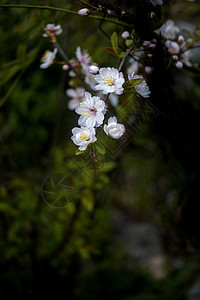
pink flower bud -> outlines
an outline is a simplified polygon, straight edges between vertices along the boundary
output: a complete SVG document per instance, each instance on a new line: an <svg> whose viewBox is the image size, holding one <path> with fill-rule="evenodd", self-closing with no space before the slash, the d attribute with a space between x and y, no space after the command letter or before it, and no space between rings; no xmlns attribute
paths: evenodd
<svg viewBox="0 0 200 300"><path fill-rule="evenodd" d="M122 38L125 39L127 39L130 35L128 31L124 31L122 34Z"/></svg>
<svg viewBox="0 0 200 300"><path fill-rule="evenodd" d="M152 72L153 68L149 66L146 66L145 68L145 72L148 74L150 74Z"/></svg>
<svg viewBox="0 0 200 300"><path fill-rule="evenodd" d="M178 61L178 56L176 55L174 55L172 56L173 60Z"/></svg>
<svg viewBox="0 0 200 300"><path fill-rule="evenodd" d="M88 67L88 71L93 74L98 74L96 73L100 70L99 69L97 66L93 65L92 65Z"/></svg>
<svg viewBox="0 0 200 300"><path fill-rule="evenodd" d="M151 42L146 40L143 42L143 46L148 46L152 43Z"/></svg>
<svg viewBox="0 0 200 300"><path fill-rule="evenodd" d="M62 67L62 69L66 71L67 70L69 69L69 66L66 64L65 63Z"/></svg>
<svg viewBox="0 0 200 300"><path fill-rule="evenodd" d="M156 44L151 43L149 46L149 48L154 49L156 48Z"/></svg>
<svg viewBox="0 0 200 300"><path fill-rule="evenodd" d="M88 15L90 11L88 10L90 9L84 8L79 10L78 9L78 14L82 16L84 16Z"/></svg>
<svg viewBox="0 0 200 300"><path fill-rule="evenodd" d="M178 43L183 43L184 41L184 37L181 35L179 35L178 38Z"/></svg>
<svg viewBox="0 0 200 300"><path fill-rule="evenodd" d="M177 61L176 64L177 69L178 68L182 68L183 67L183 63L181 61Z"/></svg>

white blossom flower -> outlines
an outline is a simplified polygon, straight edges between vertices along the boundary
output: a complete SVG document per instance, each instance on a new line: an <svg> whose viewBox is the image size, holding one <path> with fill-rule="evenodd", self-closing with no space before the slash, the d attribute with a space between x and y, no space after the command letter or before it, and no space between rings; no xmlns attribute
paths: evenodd
<svg viewBox="0 0 200 300"><path fill-rule="evenodd" d="M99 72L99 75L95 75L94 77L98 84L96 85L95 89L98 90L102 90L104 94L113 93L120 95L122 94L124 89L123 88L122 86L125 81L123 77L123 75L121 71L119 74L119 71L117 69L108 67L106 68L101 68Z"/></svg>
<svg viewBox="0 0 200 300"><path fill-rule="evenodd" d="M145 80L144 79L141 83L134 86L136 92L140 95L145 98L148 98L150 93L149 88ZM143 79L143 76L141 75L134 75L134 73L130 74L132 75L128 74L128 80L135 79Z"/></svg>
<svg viewBox="0 0 200 300"><path fill-rule="evenodd" d="M81 126L89 127L89 128L97 126L97 127L101 125L103 122L104 118L104 114L103 112L105 108L105 102L98 97L96 96L92 96L89 92L85 92L85 100L79 104L79 105L75 110L76 113L82 115L79 117L78 124Z"/></svg>
<svg viewBox="0 0 200 300"><path fill-rule="evenodd" d="M88 65L91 61L91 59L88 53L86 52L88 51L84 51L82 52L80 47L77 47L75 54L79 62L84 65Z"/></svg>
<svg viewBox="0 0 200 300"><path fill-rule="evenodd" d="M161 0L149 0L150 3L154 6L159 5L163 5L163 1Z"/></svg>
<svg viewBox="0 0 200 300"><path fill-rule="evenodd" d="M53 52L49 50L46 50L44 54L41 59L40 69L41 67L41 69L45 69L49 67L53 62L56 56L57 50L57 48L55 48Z"/></svg>
<svg viewBox="0 0 200 300"><path fill-rule="evenodd" d="M131 57L128 61L130 64L127 69L127 73L129 74L136 73L138 72L139 68L140 67L139 62L132 58Z"/></svg>
<svg viewBox="0 0 200 300"><path fill-rule="evenodd" d="M113 93L109 96L109 100L112 106L115 107L118 105L119 101L119 97Z"/></svg>
<svg viewBox="0 0 200 300"><path fill-rule="evenodd" d="M172 40L176 38L177 33L181 31L180 30L177 26L176 27L173 21L169 19L169 20L165 21L167 22L163 24L159 29L155 30L155 31L158 35L159 33L166 39Z"/></svg>
<svg viewBox="0 0 200 300"><path fill-rule="evenodd" d="M49 24L44 28L45 32L43 35L43 37L47 37L52 34L59 35L63 32L62 31L61 25L54 26L56 25L54 24Z"/></svg>
<svg viewBox="0 0 200 300"><path fill-rule="evenodd" d="M172 54L178 54L180 50L180 49L179 45L175 42L173 41L167 40L165 44L168 49L168 51Z"/></svg>
<svg viewBox="0 0 200 300"><path fill-rule="evenodd" d="M99 67L95 65L91 65L88 67L88 71L93 74L97 74L99 70Z"/></svg>
<svg viewBox="0 0 200 300"><path fill-rule="evenodd" d="M77 88L73 89L71 88L67 90L66 91L66 95L71 98L72 98L68 103L68 108L71 110L73 110L77 108L80 103L84 100L85 90L84 88Z"/></svg>
<svg viewBox="0 0 200 300"><path fill-rule="evenodd" d="M82 16L84 16L88 15L90 11L88 10L90 9L84 8L79 10L78 9L78 14Z"/></svg>
<svg viewBox="0 0 200 300"><path fill-rule="evenodd" d="M134 87L137 93L143 97L146 98L148 98L150 93L151 93L149 90L149 88L145 80L142 81L142 82Z"/></svg>
<svg viewBox="0 0 200 300"><path fill-rule="evenodd" d="M117 118L115 117L110 117L108 120L108 125L105 124L104 127L104 132L108 135L115 139L118 139L124 134L125 130L125 126L122 124L117 123Z"/></svg>
<svg viewBox="0 0 200 300"><path fill-rule="evenodd" d="M95 91L96 91L95 87L97 83L95 79L95 75L89 72L88 69L88 65L82 65L82 71L85 76L84 78L84 82L88 85L89 85L90 89L94 90Z"/></svg>
<svg viewBox="0 0 200 300"><path fill-rule="evenodd" d="M192 53L191 50L186 50L188 51L184 51L182 54L182 61L186 66L191 67L192 65L189 60L190 60L191 54Z"/></svg>
<svg viewBox="0 0 200 300"><path fill-rule="evenodd" d="M88 145L91 143L94 143L97 139L95 136L95 129L93 128L87 128L82 126L81 128L76 127L72 129L72 133L73 135L71 138L75 145L79 146L79 150L82 151L86 150Z"/></svg>
<svg viewBox="0 0 200 300"><path fill-rule="evenodd" d="M122 34L122 38L125 39L129 38L130 34L128 31L124 31Z"/></svg>

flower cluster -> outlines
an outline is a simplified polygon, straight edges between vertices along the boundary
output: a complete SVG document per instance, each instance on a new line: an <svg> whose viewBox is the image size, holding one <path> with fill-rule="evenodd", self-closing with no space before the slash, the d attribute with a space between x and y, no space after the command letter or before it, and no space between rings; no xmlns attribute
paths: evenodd
<svg viewBox="0 0 200 300"><path fill-rule="evenodd" d="M105 102L97 96L92 96L89 92L85 92L84 100L81 102L75 110L76 113L80 115L78 120L78 124L80 128L76 127L72 129L72 141L78 146L80 151L83 151L87 149L87 146L93 143L97 140L96 135L95 137L97 128L101 126L104 120L104 116L106 112L105 106ZM110 136L115 139L119 139L124 133L125 129L124 125L117 123L116 117L108 119L108 125L105 124L103 128L106 134Z"/></svg>
<svg viewBox="0 0 200 300"><path fill-rule="evenodd" d="M189 67L193 66L192 65L190 61L191 52L190 47L191 49L194 45L194 41L190 38L186 39L181 33L181 29L177 27L172 20L167 20L160 28L155 31L156 33L161 35L165 40L165 45L172 58L173 62L174 61L177 68L182 68L184 64Z"/></svg>

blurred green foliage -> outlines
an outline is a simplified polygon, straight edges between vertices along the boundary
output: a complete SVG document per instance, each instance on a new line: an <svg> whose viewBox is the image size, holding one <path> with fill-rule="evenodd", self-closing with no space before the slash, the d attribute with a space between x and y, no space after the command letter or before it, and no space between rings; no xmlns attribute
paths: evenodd
<svg viewBox="0 0 200 300"><path fill-rule="evenodd" d="M181 198L190 194L191 184L184 190L186 184L196 178L196 169L188 172L187 166L181 162L186 157L173 152L173 135L168 136L168 124L164 127L163 122L174 114L177 120L176 108L182 106L180 110L184 121L189 113L191 118L200 116L198 78L193 80L192 87L188 94L180 95L180 86L173 82L174 100L166 92L169 102L163 97L154 99L160 114L156 120L150 117L143 120L126 147L122 148L116 162L112 161L113 152L117 146L104 137L107 152L104 161L100 155L101 167L95 172L92 163L87 156L75 156L76 147L70 141L71 129L77 124L77 115L67 109L67 98L64 92L68 86L68 78L65 72L55 65L46 70L39 70L40 59L44 51L51 47L49 40L42 38L43 28L47 23L60 23L63 28L63 35L60 42L70 57L74 57L74 52L77 46L87 49L100 66L118 66L118 60L103 48L112 45L100 31L98 21L48 10L0 9L1 22L0 27L1 44L0 51L0 106L1 111L0 118L1 165L0 174L0 293L2 297L13 295L25 296L42 295L48 296L64 294L69 299L96 300L104 298L129 300L184 299L188 290L199 274L199 242L193 243L179 226L182 221ZM161 266L164 276L159 279L135 258L127 256L124 249L113 248L115 237L113 230L112 215L116 210L120 211L134 223L151 222L158 228L165 264ZM125 110L130 113L135 110L136 104L131 97L122 97L121 102L116 111L121 120L126 119ZM77 11L80 7L79 1L56 1L56 5ZM119 34L124 30L112 24L102 24L109 36L115 31ZM32 1L28 4L55 5L55 1ZM191 134L191 140L195 143L199 142L195 135ZM176 266L174 261L182 261L181 266ZM152 81L152 89L158 87ZM173 122L172 131L176 128ZM24 1L14 1L18 4ZM194 152L189 150L188 155ZM179 142L183 145L181 138Z"/></svg>

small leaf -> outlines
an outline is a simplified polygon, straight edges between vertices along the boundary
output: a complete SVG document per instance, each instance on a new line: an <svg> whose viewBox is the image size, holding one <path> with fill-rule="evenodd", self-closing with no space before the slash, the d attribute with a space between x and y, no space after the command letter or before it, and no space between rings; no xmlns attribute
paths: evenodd
<svg viewBox="0 0 200 300"><path fill-rule="evenodd" d="M145 78L136 78L138 79L133 79L126 81L123 85L124 89L126 89L126 91L131 90L137 85L141 83L144 79Z"/></svg>
<svg viewBox="0 0 200 300"><path fill-rule="evenodd" d="M111 39L112 47L115 53L118 54L118 37L116 32L114 32L111 37Z"/></svg>
<svg viewBox="0 0 200 300"><path fill-rule="evenodd" d="M134 39L135 30L133 29L131 33L131 38Z"/></svg>
<svg viewBox="0 0 200 300"><path fill-rule="evenodd" d="M101 143L97 142L94 144L94 145L98 153L99 152L101 154L105 154L106 153L106 149L105 148Z"/></svg>
<svg viewBox="0 0 200 300"><path fill-rule="evenodd" d="M127 47L129 47L133 44L133 40L129 39L127 39L125 43Z"/></svg>
<svg viewBox="0 0 200 300"><path fill-rule="evenodd" d="M81 152L78 148L75 153L75 155L80 155L85 153L86 151L87 153L87 149L82 151Z"/></svg>
<svg viewBox="0 0 200 300"><path fill-rule="evenodd" d="M119 55L120 58L123 58L126 53L127 52L121 52Z"/></svg>

